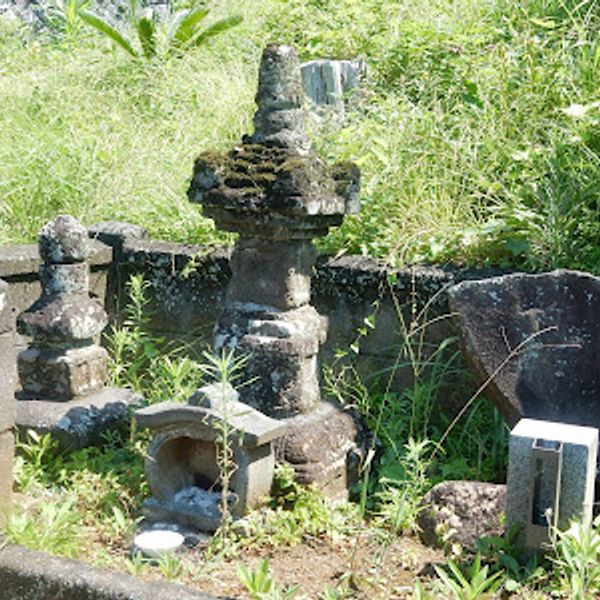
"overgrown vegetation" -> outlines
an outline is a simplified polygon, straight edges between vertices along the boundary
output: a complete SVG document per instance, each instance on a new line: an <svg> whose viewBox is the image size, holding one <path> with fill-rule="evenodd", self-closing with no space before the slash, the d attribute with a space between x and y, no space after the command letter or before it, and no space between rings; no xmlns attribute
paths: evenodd
<svg viewBox="0 0 600 600"><path fill-rule="evenodd" d="M191 34L188 43L239 13L245 19L234 30L177 49L166 39L161 51L156 44L158 25L147 22L133 61L107 38L81 25L79 0L58 2L52 31L35 39L17 24L0 23L0 242L32 241L41 225L59 212L68 212L88 223L108 219L128 220L146 226L154 237L209 243L228 241L188 203L185 194L194 155L203 149L227 149L251 128L257 64L262 48L269 40L295 44L303 58L365 56L370 73L355 107L340 125L315 117L310 128L317 150L329 160L354 159L363 169L363 210L322 242L324 250L360 252L386 258L392 263L434 261L543 268L566 266L598 271L600 252L599 200L600 148L600 12L597 0L481 1L275 0L253 3L229 0L206 14L206 28ZM350 360L378 315L369 316L355 343L326 372L327 393L360 412L374 434L356 492L358 503L333 506L313 490L298 487L287 469L277 471L277 492L270 505L228 528L204 549L203 562L229 559L245 548L265 550L306 540L358 540L365 530L377 533L384 548L394 536L414 533L423 495L437 481L456 477L502 481L506 458L506 426L485 398L472 397L469 410L457 421L436 409L449 384L462 391L455 339L424 343L429 307L397 307L404 339L393 367L364 378ZM13 514L6 530L13 541L67 556L78 556L143 575L155 572L190 583L200 579L198 564L170 555L155 565L125 554L146 491L143 470L144 437L135 431L131 438L109 436L104 447L59 455L48 437L33 436L20 443L15 472L17 487L31 501ZM498 590L530 598L549 594L584 599L599 594L600 522L592 530L576 526L554 535L549 562L520 563L509 538L484 540L477 553L454 556L436 575L414 583L413 598L478 598ZM151 402L185 398L217 369L221 357L195 361L148 333L146 283L136 277L130 281L131 303L124 323L109 334L113 384L130 386ZM278 585L263 561L256 569L240 568L241 577L254 598L292 597L295 591ZM323 591L322 599L351 597L360 586L351 568L341 584ZM177 7L199 16L197 3L179 2ZM227 432L222 433L224 469L228 468ZM392 391L394 377L406 382L401 392Z"/></svg>
<svg viewBox="0 0 600 600"><path fill-rule="evenodd" d="M443 2L364 0L267 0L258 4L231 0L213 8L205 26L240 13L245 22L183 55L164 55L145 61L142 68L86 27L77 27L72 12L66 12L64 34L34 39L4 23L0 40L0 96L4 109L0 118L0 240L9 241L32 240L41 224L62 210L89 222L112 218L144 224L155 237L198 242L224 240L186 199L185 193L194 156L202 150L228 148L250 129L259 53L266 42L275 40L296 45L303 58L365 56L370 73L358 107L339 128L315 122L312 133L318 150L330 159L357 160L364 174L363 211L325 239L324 249L369 253L395 262L424 260L516 265L535 268L565 266L597 270L600 244L597 181L600 168L599 0L535 0L524 4L508 0ZM194 3L179 2L179 8L190 9Z"/></svg>

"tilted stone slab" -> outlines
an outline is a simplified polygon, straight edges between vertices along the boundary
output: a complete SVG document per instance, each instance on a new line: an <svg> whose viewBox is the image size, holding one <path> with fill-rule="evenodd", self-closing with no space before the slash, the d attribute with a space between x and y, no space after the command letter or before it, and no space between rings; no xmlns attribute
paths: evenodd
<svg viewBox="0 0 600 600"><path fill-rule="evenodd" d="M0 527L4 526L6 519L11 507L13 478L14 440L13 432L4 432L0 434ZM1 591L0 597L4 598Z"/></svg>
<svg viewBox="0 0 600 600"><path fill-rule="evenodd" d="M574 424L600 426L600 371L598 364L600 353L600 278L581 272L559 270L549 273L535 275L517 274L460 283L449 290L451 308L458 318L466 356L481 382L488 382L485 393L491 397L508 421L513 424L522 417L528 417Z"/></svg>
<svg viewBox="0 0 600 600"><path fill-rule="evenodd" d="M22 437L29 428L41 434L50 433L57 441L62 449L73 450L102 443L104 432L124 425L128 420L130 408L140 405L142 398L129 390L117 388L104 388L100 392L66 402L59 402L47 400L22 400L17 403L17 430Z"/></svg>

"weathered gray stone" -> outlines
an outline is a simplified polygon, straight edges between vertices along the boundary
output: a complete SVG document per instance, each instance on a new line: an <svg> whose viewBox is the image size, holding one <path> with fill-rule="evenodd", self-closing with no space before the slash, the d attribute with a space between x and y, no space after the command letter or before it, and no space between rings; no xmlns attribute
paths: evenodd
<svg viewBox="0 0 600 600"><path fill-rule="evenodd" d="M347 499L350 487L358 481L360 464L363 458L364 449L367 445L367 431L355 413L332 402L325 401L319 403L314 411L281 420L287 428L286 434L276 442L276 457L280 460L291 464L299 482L306 484L315 483L329 498Z"/></svg>
<svg viewBox="0 0 600 600"><path fill-rule="evenodd" d="M40 256L45 263L52 264L66 264L82 262L89 257L91 250L86 229L73 217L69 215L60 215L42 227L39 233L39 248Z"/></svg>
<svg viewBox="0 0 600 600"><path fill-rule="evenodd" d="M13 428L16 411L16 401L15 397L16 383L16 358L14 346L14 337L11 332L0 334L0 433Z"/></svg>
<svg viewBox="0 0 600 600"><path fill-rule="evenodd" d="M93 343L107 324L107 315L102 306L89 297L89 268L85 261L89 253L90 245L86 229L75 219L67 215L61 215L41 228L39 238L39 252L45 263L40 269L42 292L40 299L17 317L17 329L20 334L34 338L32 344L18 356L18 372L25 397L33 398L53 399L66 401L74 397L94 392L102 388L108 379L107 352Z"/></svg>
<svg viewBox="0 0 600 600"><path fill-rule="evenodd" d="M60 295L44 295L28 309L19 315L17 322L17 330L20 334L30 336L39 344L54 346L60 346L69 345L84 341L90 342L101 333L108 321L106 313L101 305L84 294L62 294Z"/></svg>
<svg viewBox="0 0 600 600"><path fill-rule="evenodd" d="M475 481L444 481L434 486L425 497L422 503L422 510L418 516L419 536L425 544L436 547L447 547L453 544L458 544L464 548L475 549L477 540L485 536L501 536L504 529L503 522L506 509L506 486Z"/></svg>
<svg viewBox="0 0 600 600"><path fill-rule="evenodd" d="M514 274L482 281L463 282L449 291L452 310L458 315L467 358L481 381L488 382L486 391L511 424L522 416L560 422L600 427L600 372L597 367L600 345L599 315L600 311L600 279L585 273L561 270L537 275Z"/></svg>
<svg viewBox="0 0 600 600"><path fill-rule="evenodd" d="M240 302L271 306L284 311L308 304L310 300L310 281L317 255L316 250L311 242L306 240L297 240L284 242L255 239L249 240L243 239L238 241L232 256L231 267L234 272L243 275L233 279L227 293L227 303Z"/></svg>
<svg viewBox="0 0 600 600"><path fill-rule="evenodd" d="M226 157L207 151L197 159L188 194L190 201L202 203L204 215L213 218L218 228L240 234L232 259L232 275L225 308L215 328L214 347L218 353L227 347L249 357L242 370L241 400L271 417L284 418L311 412L320 405L317 351L326 338L326 321L310 305L310 277L316 258L311 240L341 223L345 214L358 211L359 205L360 172L357 166L346 162L332 167L324 165L314 153L304 130L303 92L298 58L294 48L273 45L266 48L261 59L253 135L247 136ZM339 480L339 457L328 454L333 462L312 475L323 479ZM345 448L343 443L343 471L347 470ZM356 430L351 428L345 434L354 438ZM311 466L306 464L307 479Z"/></svg>
<svg viewBox="0 0 600 600"><path fill-rule="evenodd" d="M326 106L331 107L340 113L344 112L346 102L352 92L356 91L366 71L366 66L364 60L341 60L317 59L305 63L301 65L302 80L305 92L315 106L320 107Z"/></svg>
<svg viewBox="0 0 600 600"><path fill-rule="evenodd" d="M169 402L163 402L152 405L139 410L135 413L136 421L140 427L147 428L158 431L164 428L184 426L193 426L198 428L198 438L208 442L216 442L220 436L220 429L216 427L215 423L227 420L232 439L236 439L242 447L251 448L266 444L281 436L285 429L284 425L277 421L266 416L244 403L226 400L222 403L213 399L219 384L203 387L191 397L196 400L201 394L204 398L211 397L211 407ZM228 399L231 393L226 390L225 394ZM207 392L206 387L212 390Z"/></svg>
<svg viewBox="0 0 600 600"><path fill-rule="evenodd" d="M190 400L195 404L159 403L135 412L138 426L152 429L154 434L147 452L145 467L146 475L153 497L143 505L144 515L150 520L173 520L185 526L195 526L204 531L214 531L221 522L222 516L220 505L222 474L219 456L221 446L228 442L233 452L230 485L232 514L237 517L261 503L270 492L274 468L274 454L272 442L285 432L284 425L237 401L237 394L228 384L215 384L199 389Z"/></svg>
<svg viewBox="0 0 600 600"><path fill-rule="evenodd" d="M58 441L60 447L65 450L73 450L102 443L104 432L122 427L128 423L130 411L141 403L141 397L126 389L104 388L99 392L67 402L60 402L45 400L23 400L18 402L16 423L18 432L22 436L30 429L42 434L49 433Z"/></svg>
<svg viewBox="0 0 600 600"><path fill-rule="evenodd" d="M507 480L507 527L520 526L517 543L528 549L538 549L549 540L549 524L564 530L576 519L586 526L591 526L598 447L598 429L540 420L522 419L511 432L509 443L509 464Z"/></svg>
<svg viewBox="0 0 600 600"><path fill-rule="evenodd" d="M101 390L104 386L108 378L108 354L104 348L93 345L72 348L45 348L32 346L18 354L18 370L23 392L23 398L30 398L65 401Z"/></svg>
<svg viewBox="0 0 600 600"><path fill-rule="evenodd" d="M218 352L225 348L236 349L242 354L250 357L243 369L242 379L245 383L240 390L243 401L272 417L281 418L308 412L317 406L320 399L317 356L320 344L326 339L326 320L309 305L283 312L260 310L261 306L247 305L231 305L222 315L215 330L215 348Z"/></svg>
<svg viewBox="0 0 600 600"><path fill-rule="evenodd" d="M0 432L0 528L4 525L11 507L12 498L13 472L14 446L14 438L12 432Z"/></svg>
<svg viewBox="0 0 600 600"><path fill-rule="evenodd" d="M144 227L130 223L115 221L106 221L94 224L88 227L88 234L90 238L97 240L114 248L121 250L124 243L128 240L137 240L148 239L148 232Z"/></svg>
<svg viewBox="0 0 600 600"><path fill-rule="evenodd" d="M216 600L214 597L179 585L161 582L145 582L138 578L122 573L97 568L80 561L61 558L15 546L5 546L0 552L0 581L2 581L2 600L174 600Z"/></svg>

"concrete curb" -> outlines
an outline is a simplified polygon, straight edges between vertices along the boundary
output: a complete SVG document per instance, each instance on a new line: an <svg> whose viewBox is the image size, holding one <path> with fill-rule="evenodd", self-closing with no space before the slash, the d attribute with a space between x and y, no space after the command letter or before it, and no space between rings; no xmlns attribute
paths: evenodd
<svg viewBox="0 0 600 600"><path fill-rule="evenodd" d="M94 567L81 561L61 558L17 546L9 545L0 550L0 600L188 600L218 600L213 596L194 591L181 585L158 582L145 582L133 576Z"/></svg>

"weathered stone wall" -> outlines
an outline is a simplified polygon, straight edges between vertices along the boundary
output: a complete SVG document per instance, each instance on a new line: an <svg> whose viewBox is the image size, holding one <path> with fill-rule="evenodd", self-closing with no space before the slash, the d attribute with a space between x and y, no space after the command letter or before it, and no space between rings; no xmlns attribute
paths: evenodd
<svg viewBox="0 0 600 600"><path fill-rule="evenodd" d="M374 259L352 256L343 256L338 258L320 257L312 281L312 304L329 319L328 337L321 350L321 361L329 364L340 352L347 352L362 376L387 376L387 370L394 365L411 323L423 328L424 335L412 335L414 346L425 350L456 334L444 290L457 281L485 277L495 273L479 272L433 267L421 267L392 271ZM91 282L92 295L102 300L114 320L127 302L126 284L130 275L141 272L150 285L149 289L152 331L168 340L191 341L190 351L206 349L212 341L213 327L224 305L226 288L231 276L229 250L150 240L135 228L122 227L117 233L106 234L94 229ZM17 315L39 297L40 289L37 270L41 262L35 245L0 247L0 276L8 282L8 320L13 324ZM393 387L397 389L410 383L410 367L396 371ZM23 341L16 340L18 348L24 347Z"/></svg>

